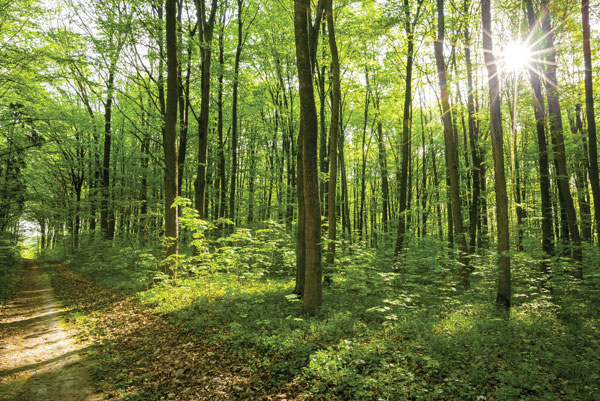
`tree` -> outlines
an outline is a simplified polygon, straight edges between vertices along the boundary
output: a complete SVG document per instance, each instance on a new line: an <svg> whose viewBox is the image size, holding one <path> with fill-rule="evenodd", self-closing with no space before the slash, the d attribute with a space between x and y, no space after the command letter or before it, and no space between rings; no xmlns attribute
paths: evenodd
<svg viewBox="0 0 600 401"><path fill-rule="evenodd" d="M550 191L550 184L549 159L547 145L546 133L545 112L540 79L541 68L538 64L534 62L529 73L530 84L533 90L533 103L537 137L539 174L541 201L542 225L542 249L545 254L540 266L543 273L547 278L549 270L547 261L554 252L552 213L552 209ZM528 0L526 7L526 12L530 28L530 35L535 38L536 25L532 2Z"/></svg>
<svg viewBox="0 0 600 401"><path fill-rule="evenodd" d="M410 8L408 0L404 0L404 28L408 43L407 48L405 79L405 84L402 137L401 145L402 149L402 160L400 186L399 211L399 218L397 238L395 249L395 255L399 254L403 250L405 237L407 226L406 219L409 159L410 155L410 134L412 122L412 82L414 51L414 30L420 16L423 0L417 0L417 9L413 20L411 20ZM442 17L442 32L438 30L439 40L443 41L443 15ZM439 1L437 6L440 7ZM441 55L443 59L443 52Z"/></svg>
<svg viewBox="0 0 600 401"><path fill-rule="evenodd" d="M315 29L311 24L311 8L309 0L300 0L295 3L294 22L297 66L300 89L300 109L302 144L302 165L298 168L302 168L306 225L305 230L305 245L306 259L304 289L303 293L304 311L309 314L315 314L322 301L321 231L321 223L317 155L318 121L314 96L313 81L313 62L312 55L316 46ZM316 11L319 15L322 11L322 7ZM315 24L317 30L320 24Z"/></svg>
<svg viewBox="0 0 600 401"><path fill-rule="evenodd" d="M444 137L446 148L446 161L450 184L451 196L451 207L453 228L458 246L461 277L461 281L464 287L469 287L469 261L461 209L460 188L458 169L458 154L455 141L454 126L452 119L452 114L450 109L449 98L443 49L444 43L445 24L444 19L444 0L437 0L438 19L437 26L437 37L434 43L434 48L440 93Z"/></svg>
<svg viewBox="0 0 600 401"><path fill-rule="evenodd" d="M511 282L510 259L508 253L510 249L508 202L504 169L504 157L501 110L500 89L500 83L498 77L498 70L493 50L490 0L481 0L483 41L484 58L487 70L490 106L490 133L492 141L495 179L497 231L498 241L497 247L498 253L498 285L496 303L499 307L509 309L511 304Z"/></svg>
<svg viewBox="0 0 600 401"><path fill-rule="evenodd" d="M178 193L178 170L177 147L177 108L179 97L177 39L176 28L177 24L176 13L176 0L166 0L166 36L167 58L167 93L165 123L163 143L165 158L165 233L167 240L167 257L173 256L177 257L178 249L178 208L173 206ZM170 261L166 272L175 276L176 272Z"/></svg>
<svg viewBox="0 0 600 401"><path fill-rule="evenodd" d="M585 89L586 111L588 134L589 170L590 180L594 202L594 215L595 219L596 233L600 233L600 181L598 169L598 160L597 143L596 124L594 108L594 102L592 70L592 62L590 41L589 4L589 0L582 0L581 4L583 41L583 48L585 72ZM599 244L600 242L600 234L599 236Z"/></svg>
<svg viewBox="0 0 600 401"><path fill-rule="evenodd" d="M327 262L330 266L334 263L335 255L336 227L337 223L336 218L336 203L337 163L337 154L339 130L339 115L341 92L339 55L336 41L333 14L332 0L328 0L326 5L327 27L329 38L329 45L331 56L331 70L333 86L331 98L331 117L329 141L329 168L328 199L328 247Z"/></svg>
<svg viewBox="0 0 600 401"><path fill-rule="evenodd" d="M553 154L557 171L557 181L559 192L559 197L562 201L566 210L569 235L573 244L572 255L576 262L582 262L581 241L574 204L570 189L566 158L561 111L558 93L557 65L556 60L556 52L554 44L554 35L551 26L549 5L547 0L542 0L540 14L541 26L544 36L546 63L545 83L548 106L550 132L552 136L553 150ZM582 269L579 263L577 274L582 277Z"/></svg>
<svg viewBox="0 0 600 401"><path fill-rule="evenodd" d="M198 155L197 174L195 184L195 207L201 218L207 218L206 201L206 178L208 159L208 132L210 101L211 67L212 52L211 48L215 22L218 0L212 0L211 5L210 13L207 19L205 0L195 0L197 21L200 44L201 72L201 100L200 113L198 117Z"/></svg>

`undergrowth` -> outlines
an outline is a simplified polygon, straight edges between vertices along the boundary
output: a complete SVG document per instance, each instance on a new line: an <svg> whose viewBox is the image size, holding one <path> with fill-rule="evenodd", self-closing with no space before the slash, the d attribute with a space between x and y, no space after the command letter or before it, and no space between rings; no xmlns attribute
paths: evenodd
<svg viewBox="0 0 600 401"><path fill-rule="evenodd" d="M15 244L13 239L7 234L0 232L0 305L16 290L17 281L22 267L23 262L20 256L20 246Z"/></svg>
<svg viewBox="0 0 600 401"><path fill-rule="evenodd" d="M473 259L472 287L466 291L459 287L456 263L449 257L446 244L435 239L423 239L409 249L401 262L395 262L391 254L341 242L335 266L326 268L334 280L324 288L323 306L316 317L301 314L301 300L292 294L294 271L292 240L283 227L272 223L255 229L236 229L233 234L217 240L206 231L215 229L204 226L194 240L199 249L191 256L180 258L178 280L168 279L158 273L160 263L159 250L135 250L130 247L111 247L98 254L98 246L85 248L71 256L70 265L93 276L102 283L135 293L141 303L161 313L184 330L193 332L212 341L226 344L226 349L257 371L267 370L276 383L297 389L300 399L366 399L389 400L409 399L536 400L595 400L600 392L600 369L599 306L596 301L600 290L599 257L596 249L586 249L585 281L573 279L574 266L566 259L552 260L552 292L540 280L539 261L534 242L526 243L527 252L513 253L513 306L509 317L494 308L496 271L494 254L483 252Z"/></svg>

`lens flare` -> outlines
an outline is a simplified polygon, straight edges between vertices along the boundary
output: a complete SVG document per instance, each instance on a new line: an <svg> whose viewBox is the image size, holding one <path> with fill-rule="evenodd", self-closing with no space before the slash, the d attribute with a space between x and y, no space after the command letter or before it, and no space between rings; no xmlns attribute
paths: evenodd
<svg viewBox="0 0 600 401"><path fill-rule="evenodd" d="M527 45L519 41L514 41L508 43L503 49L501 53L501 61L504 69L510 72L519 72L525 70L532 60L532 51Z"/></svg>

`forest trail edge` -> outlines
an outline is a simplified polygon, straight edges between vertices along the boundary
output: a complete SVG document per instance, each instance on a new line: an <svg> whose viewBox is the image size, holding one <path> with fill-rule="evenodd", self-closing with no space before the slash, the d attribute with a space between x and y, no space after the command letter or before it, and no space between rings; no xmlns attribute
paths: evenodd
<svg viewBox="0 0 600 401"><path fill-rule="evenodd" d="M24 273L20 285L20 290L13 298L0 308L0 400L25 400L98 401L104 398L94 390L91 368L87 362L88 345L75 340L76 330L63 324L64 313L55 299L49 276L40 265L30 260L26 260Z"/></svg>

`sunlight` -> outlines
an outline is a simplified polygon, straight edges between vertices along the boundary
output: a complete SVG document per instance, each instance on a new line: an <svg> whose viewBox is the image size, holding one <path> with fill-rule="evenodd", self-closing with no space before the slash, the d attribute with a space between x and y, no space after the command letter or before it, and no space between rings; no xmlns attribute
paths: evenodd
<svg viewBox="0 0 600 401"><path fill-rule="evenodd" d="M505 70L509 72L519 72L525 70L530 64L532 60L532 53L531 48L521 41L511 41L502 49L500 60Z"/></svg>

